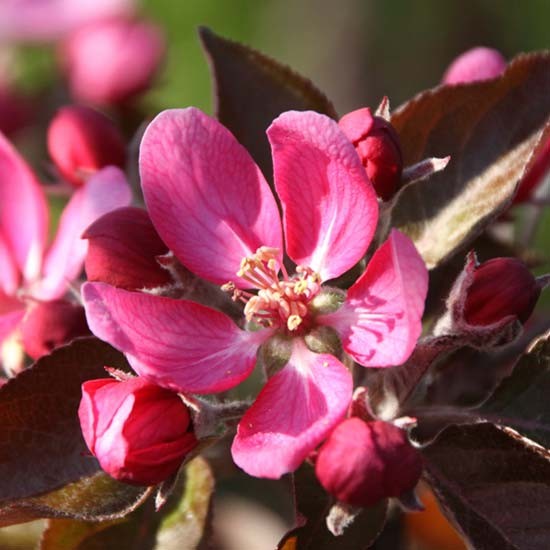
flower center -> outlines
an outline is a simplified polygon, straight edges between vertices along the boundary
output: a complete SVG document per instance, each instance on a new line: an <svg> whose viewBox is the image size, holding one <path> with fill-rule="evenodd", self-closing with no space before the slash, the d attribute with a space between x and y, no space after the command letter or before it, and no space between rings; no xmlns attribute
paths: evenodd
<svg viewBox="0 0 550 550"><path fill-rule="evenodd" d="M263 246L259 248L253 256L243 258L237 276L249 282L252 288L259 289L256 294L236 288L234 283L230 282L222 286L222 290L233 293L233 300L245 303L244 313L247 321L254 321L265 327L285 326L288 331L294 332L308 324L310 313L309 303L318 293L321 287L319 275L308 267L302 266L297 266L295 276L289 277L283 265L279 266L278 257L278 249ZM282 274L281 280L278 274L279 268Z"/></svg>

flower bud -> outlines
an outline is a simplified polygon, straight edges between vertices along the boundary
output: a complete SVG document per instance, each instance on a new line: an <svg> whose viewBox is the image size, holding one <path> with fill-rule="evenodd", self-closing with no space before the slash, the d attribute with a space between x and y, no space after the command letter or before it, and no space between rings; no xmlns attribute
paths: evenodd
<svg viewBox="0 0 550 550"><path fill-rule="evenodd" d="M403 167L403 160L398 136L391 124L381 117L373 116L369 108L362 108L344 115L339 123L340 127L355 147L370 180L378 196L386 201L393 196L399 185Z"/></svg>
<svg viewBox="0 0 550 550"><path fill-rule="evenodd" d="M464 319L471 325L490 325L498 322L509 316L516 316L523 324L527 321L535 306L541 291L540 287L534 277L523 262L515 258L495 258L476 266L473 276L473 281L468 289L464 306Z"/></svg>
<svg viewBox="0 0 550 550"><path fill-rule="evenodd" d="M80 101L103 105L121 104L147 90L150 86L158 70L164 55L164 41L160 30L150 23L118 18L93 23L79 29L68 38L61 49L61 61L68 78L70 90L73 96Z"/></svg>
<svg viewBox="0 0 550 550"><path fill-rule="evenodd" d="M82 398L79 409L80 424L85 441L92 454L97 458L103 470L115 479L138 485L154 485L160 483L176 472L187 454L197 446L197 440L192 429L188 408L177 394L148 382L138 377L122 381L111 379L98 379L85 382L82 386Z"/></svg>
<svg viewBox="0 0 550 550"><path fill-rule="evenodd" d="M126 155L124 139L118 129L110 119L101 113L88 107L74 105L61 108L51 122L48 129L47 138L48 151L58 170L65 179L76 186L82 185L88 176L104 167L112 165L124 168Z"/></svg>
<svg viewBox="0 0 550 550"><path fill-rule="evenodd" d="M159 236L145 210L133 207L126 207L109 212L97 220L85 230L83 236L89 243L85 266L88 281L98 281L129 290L149 289L169 285L173 280L168 270L161 267L156 258L167 253L168 249Z"/></svg>
<svg viewBox="0 0 550 550"><path fill-rule="evenodd" d="M316 475L324 488L341 502L354 506L367 507L376 504L379 500L389 497L397 497L413 489L418 481L422 471L422 460L420 454L409 443L405 431L389 423L381 421L365 422L358 418L348 418L339 424L328 438L319 451L316 463Z"/></svg>
<svg viewBox="0 0 550 550"><path fill-rule="evenodd" d="M450 64L445 73L442 80L442 84L455 84L472 82L485 80L497 77L503 73L506 68L507 62L500 52L494 49L483 47L476 47L465 52L460 55Z"/></svg>
<svg viewBox="0 0 550 550"><path fill-rule="evenodd" d="M91 334L87 325L84 308L80 305L64 300L55 300L35 304L28 309L25 317L20 326L24 348L27 354L35 360L49 353L55 348L67 343L77 337Z"/></svg>

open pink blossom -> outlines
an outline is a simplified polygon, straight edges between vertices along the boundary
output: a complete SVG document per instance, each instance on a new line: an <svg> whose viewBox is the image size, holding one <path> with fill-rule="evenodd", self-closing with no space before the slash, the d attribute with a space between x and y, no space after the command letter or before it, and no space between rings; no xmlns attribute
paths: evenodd
<svg viewBox="0 0 550 550"><path fill-rule="evenodd" d="M46 302L62 298L68 292L70 284L80 275L86 253L88 243L80 238L85 228L98 217L114 208L127 205L131 199L131 192L123 174L118 168L108 167L96 173L72 197L61 216L57 233L52 244L47 247L48 208L45 194L31 169L4 136L0 133L0 262L2 266L0 273L0 344L2 348L1 358L8 370L17 370L22 355L15 353L19 347L11 345L20 338L18 329L29 308L38 302Z"/></svg>
<svg viewBox="0 0 550 550"><path fill-rule="evenodd" d="M136 0L1 0L0 5L0 40L9 42L16 41L36 41L40 42L56 40L60 38L68 32L94 20L109 17L132 14L135 9Z"/></svg>
<svg viewBox="0 0 550 550"><path fill-rule="evenodd" d="M155 383L183 392L208 393L226 390L244 380L252 372L260 346L275 365L266 384L239 424L232 450L234 461L252 476L275 478L295 469L345 415L352 393L352 376L328 343L321 354L312 350L310 339L328 331L339 333L345 351L361 365L378 367L400 364L410 355L420 331L420 323L427 287L427 270L411 242L395 230L370 261L366 271L345 294L322 284L341 275L361 261L373 237L379 215L376 196L354 147L331 118L312 112L287 112L278 117L267 131L273 152L275 186L282 205L282 225L274 196L259 168L227 129L195 108L162 112L147 128L140 149L140 173L146 204L159 235L187 269L232 293L235 300L245 303L242 326L226 315L202 304L120 289L101 283L86 283L83 292L89 325L95 334L124 352L135 371ZM289 275L283 263L283 240L288 258L298 267Z"/></svg>

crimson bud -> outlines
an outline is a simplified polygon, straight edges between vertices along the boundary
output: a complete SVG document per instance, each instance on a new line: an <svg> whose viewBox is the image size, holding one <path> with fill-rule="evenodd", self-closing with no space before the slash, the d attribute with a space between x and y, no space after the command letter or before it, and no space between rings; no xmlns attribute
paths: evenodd
<svg viewBox="0 0 550 550"><path fill-rule="evenodd" d="M422 471L422 459L417 450L410 445L405 431L389 423L381 421L366 422L354 416L345 420L338 425L328 438L319 451L316 463L316 474L323 487L339 501L353 506L364 507L372 506L382 499L388 497L397 497L413 489L418 481Z"/></svg>
<svg viewBox="0 0 550 550"><path fill-rule="evenodd" d="M540 287L535 278L523 262L515 258L495 258L480 264L475 269L472 282L468 289L464 306L464 319L471 325L488 325L496 323L509 316L516 316L523 324L527 321L535 306L541 291Z"/></svg>
<svg viewBox="0 0 550 550"><path fill-rule="evenodd" d="M381 117L372 115L369 108L362 108L344 115L339 123L340 127L355 147L378 196L387 202L394 194L400 183L403 166L403 162L399 139L398 135L391 124Z"/></svg>
<svg viewBox="0 0 550 550"><path fill-rule="evenodd" d="M124 168L126 155L124 139L115 125L108 117L93 109L83 106L72 105L61 108L51 122L48 129L47 142L49 154L62 176L73 185L78 186L84 183L86 177L106 166L112 165Z"/></svg>
<svg viewBox="0 0 550 550"><path fill-rule="evenodd" d="M191 425L191 419L187 407L176 393L150 383L139 377L119 381L111 378L87 381L82 386L82 398L78 412L82 431L86 444L105 472L117 480L138 485L154 485L160 483L176 472L187 454L195 448L197 441Z"/></svg>
<svg viewBox="0 0 550 550"><path fill-rule="evenodd" d="M80 305L61 299L34 304L28 309L24 319L20 326L24 348L27 354L35 360L49 353L55 348L67 343L77 337L91 334L87 325L84 308Z"/></svg>

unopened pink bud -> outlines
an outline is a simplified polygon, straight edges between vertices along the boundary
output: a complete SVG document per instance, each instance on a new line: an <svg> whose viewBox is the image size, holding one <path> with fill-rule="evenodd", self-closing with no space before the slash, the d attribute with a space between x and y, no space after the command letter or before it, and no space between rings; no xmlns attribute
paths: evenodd
<svg viewBox="0 0 550 550"><path fill-rule="evenodd" d="M94 104L107 105L120 104L147 90L151 85L163 59L165 48L162 32L155 26L147 22L124 19L112 19L93 23L76 31L66 41L61 49L62 63L67 75L71 92L77 100Z"/></svg>
<svg viewBox="0 0 550 550"><path fill-rule="evenodd" d="M133 207L126 207L108 213L97 220L86 230L83 236L89 243L85 266L88 280L103 282L129 290L134 290L164 286L172 282L171 274L157 262L156 257L166 254L168 249L159 236L145 210Z"/></svg>
<svg viewBox="0 0 550 550"><path fill-rule="evenodd" d="M486 80L500 76L506 68L507 62L500 52L494 49L483 47L476 47L465 52L460 55L450 64L445 73L442 80L442 84L452 84L465 83Z"/></svg>
<svg viewBox="0 0 550 550"><path fill-rule="evenodd" d="M62 176L76 186L83 184L87 177L102 168L111 165L124 168L126 155L124 139L115 124L107 117L101 113L88 107L72 105L61 108L51 122L48 129L47 140L49 154Z"/></svg>
<svg viewBox="0 0 550 550"><path fill-rule="evenodd" d="M193 431L188 409L177 394L148 382L142 378L136 377L121 382L111 378L87 381L82 386L82 398L79 409L80 424L85 441L92 454L97 458L103 470L116 479L137 485L154 485L160 483L176 472L186 456L197 446L197 440Z"/></svg>
<svg viewBox="0 0 550 550"><path fill-rule="evenodd" d="M381 421L366 422L358 418L348 418L338 425L328 438L319 451L316 463L316 475L324 488L341 502L354 506L367 507L376 504L379 500L389 497L397 497L413 489L418 481L422 471L422 460L418 451L411 446L404 431L389 423Z"/></svg>
<svg viewBox="0 0 550 550"><path fill-rule="evenodd" d="M354 145L378 196L384 200L389 200L395 193L399 185L403 167L402 155L398 136L392 125L381 117L373 116L369 108L362 108L344 115L339 123L340 127Z"/></svg>
<svg viewBox="0 0 550 550"><path fill-rule="evenodd" d="M20 326L24 347L27 354L35 360L49 353L55 348L67 343L77 337L91 334L86 321L84 308L80 305L62 299L34 304L28 309L25 317Z"/></svg>
<svg viewBox="0 0 550 550"><path fill-rule="evenodd" d="M538 300L541 290L535 278L523 262L515 258L495 258L480 264L475 268L472 285L468 288L464 308L464 318L470 325L488 325L496 323L510 316L516 316L523 324L529 318Z"/></svg>

